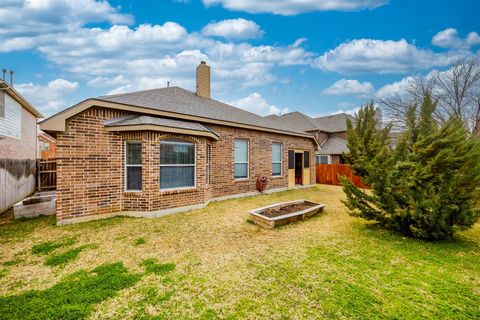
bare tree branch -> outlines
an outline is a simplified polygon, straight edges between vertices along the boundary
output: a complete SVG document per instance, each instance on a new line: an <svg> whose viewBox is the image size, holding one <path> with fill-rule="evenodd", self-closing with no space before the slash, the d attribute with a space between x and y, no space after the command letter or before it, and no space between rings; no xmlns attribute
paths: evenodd
<svg viewBox="0 0 480 320"><path fill-rule="evenodd" d="M467 128L473 132L480 132L479 124L480 110L480 66L479 61L475 58L470 58L472 59L459 61L455 63L447 70L441 72L437 71L433 72L430 76L423 78L417 78L412 82L407 91L406 95L401 96L397 94L379 99L378 102L385 107L386 113L390 116L392 120L399 119L403 119L407 108L412 105L419 104L425 92L428 92L438 104L435 114L436 119L440 122L446 122L451 116L459 117L464 123Z"/></svg>

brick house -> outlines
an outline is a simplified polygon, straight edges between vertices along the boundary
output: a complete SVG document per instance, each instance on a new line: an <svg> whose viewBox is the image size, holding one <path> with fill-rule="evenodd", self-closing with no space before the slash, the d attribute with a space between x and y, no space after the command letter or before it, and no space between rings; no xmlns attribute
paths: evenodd
<svg viewBox="0 0 480 320"><path fill-rule="evenodd" d="M42 159L49 159L56 158L56 139L44 132L40 132L38 135L38 150L39 158Z"/></svg>
<svg viewBox="0 0 480 320"><path fill-rule="evenodd" d="M197 88L195 93L178 87L172 87L99 97L85 100L41 122L40 128L57 139L57 224L63 224L121 215L152 217L202 207L215 200L256 194L258 176L269 177L268 192L315 184L315 153L319 146L316 135L234 107L210 98L210 67L203 62L197 67Z"/></svg>

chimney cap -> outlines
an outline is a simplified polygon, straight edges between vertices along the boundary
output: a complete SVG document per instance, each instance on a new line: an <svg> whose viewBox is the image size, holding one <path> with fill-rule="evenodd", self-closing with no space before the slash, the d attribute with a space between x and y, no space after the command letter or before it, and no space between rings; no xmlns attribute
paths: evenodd
<svg viewBox="0 0 480 320"><path fill-rule="evenodd" d="M202 61L199 63L205 65L207 63L204 61Z"/></svg>

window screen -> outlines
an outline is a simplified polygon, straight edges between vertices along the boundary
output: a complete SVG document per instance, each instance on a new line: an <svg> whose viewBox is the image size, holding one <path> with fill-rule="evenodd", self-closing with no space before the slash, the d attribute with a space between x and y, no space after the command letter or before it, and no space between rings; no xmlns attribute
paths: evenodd
<svg viewBox="0 0 480 320"><path fill-rule="evenodd" d="M206 183L207 185L210 184L210 179L211 175L210 171L211 167L211 145L209 144L207 144L206 155Z"/></svg>
<svg viewBox="0 0 480 320"><path fill-rule="evenodd" d="M192 143L173 141L162 141L160 144L160 189L170 189L190 187L195 187L195 173L196 169L195 158L195 145Z"/></svg>
<svg viewBox="0 0 480 320"><path fill-rule="evenodd" d="M309 168L310 162L310 155L309 151L304 151L304 168Z"/></svg>
<svg viewBox="0 0 480 320"><path fill-rule="evenodd" d="M234 139L234 179L247 178L249 173L248 171L249 161L248 163L249 153L248 147L249 145L248 140L240 139Z"/></svg>
<svg viewBox="0 0 480 320"><path fill-rule="evenodd" d="M294 169L295 167L295 154L294 150L289 150L288 153L288 168L290 169Z"/></svg>
<svg viewBox="0 0 480 320"><path fill-rule="evenodd" d="M329 159L328 155L320 155L318 156L317 157L317 163L320 164L329 164Z"/></svg>
<svg viewBox="0 0 480 320"><path fill-rule="evenodd" d="M142 146L141 142L133 141L127 141L125 144L125 176L126 180L125 183L125 187L126 191L142 191L142 156L141 152L142 150Z"/></svg>
<svg viewBox="0 0 480 320"><path fill-rule="evenodd" d="M281 176L282 172L282 145L279 143L273 143L272 146L272 176Z"/></svg>

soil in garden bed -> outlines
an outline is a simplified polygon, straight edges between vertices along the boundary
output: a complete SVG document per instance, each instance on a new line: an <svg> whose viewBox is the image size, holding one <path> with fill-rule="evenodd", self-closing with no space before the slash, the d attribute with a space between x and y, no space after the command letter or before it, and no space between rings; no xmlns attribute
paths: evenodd
<svg viewBox="0 0 480 320"><path fill-rule="evenodd" d="M304 210L313 207L317 205L316 203L307 202L303 202L303 203L292 204L279 207L269 208L259 213L269 218L271 218L276 217L296 212Z"/></svg>

